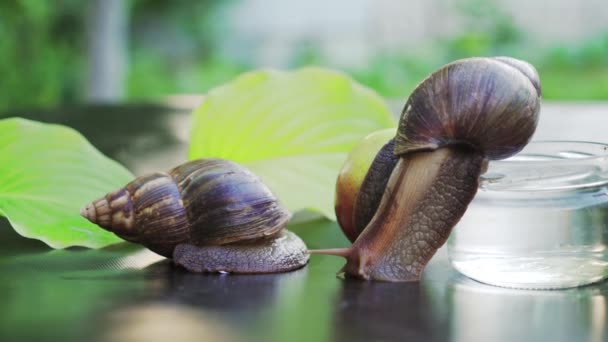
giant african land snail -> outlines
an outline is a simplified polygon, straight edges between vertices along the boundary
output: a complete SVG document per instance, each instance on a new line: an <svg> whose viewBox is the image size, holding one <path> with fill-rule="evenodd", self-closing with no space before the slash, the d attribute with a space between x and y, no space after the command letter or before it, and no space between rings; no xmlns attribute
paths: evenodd
<svg viewBox="0 0 608 342"><path fill-rule="evenodd" d="M380 150L360 187L351 187L354 193L337 193L337 215L347 236L355 242L350 248L312 251L312 253L338 255L348 259L343 271L348 275L359 278L389 281L404 281L419 280L422 270L439 247L443 245L454 225L459 221L478 189L478 179L487 161L508 157L520 151L530 140L538 122L541 91L537 71L529 63L506 57L491 58L473 58L456 61L441 68L418 85L409 98L401 116L396 136ZM352 205L340 205L339 201L355 201Z"/></svg>
<svg viewBox="0 0 608 342"><path fill-rule="evenodd" d="M82 216L128 241L142 244L154 252L173 259L175 263L197 272L267 273L288 271L304 266L309 258L303 241L294 234L284 229L291 216L262 181L247 169L234 162L218 159L200 159L183 164L165 173L157 173L138 178L123 187L93 202L82 209Z"/></svg>

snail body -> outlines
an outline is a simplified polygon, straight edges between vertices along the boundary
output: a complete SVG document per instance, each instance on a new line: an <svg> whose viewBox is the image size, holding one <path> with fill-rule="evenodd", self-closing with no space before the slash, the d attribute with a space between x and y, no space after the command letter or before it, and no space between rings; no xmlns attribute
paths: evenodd
<svg viewBox="0 0 608 342"><path fill-rule="evenodd" d="M291 215L262 181L245 167L230 161L219 159L199 159L180 165L165 173L160 172L137 178L123 187L92 202L81 210L81 215L90 221L128 241L141 244L155 252L169 258L173 258L176 263L190 269L204 271L221 271L239 273L261 273L285 271L304 266L308 259L304 243L295 235L284 232ZM279 251L285 255L273 255L262 247L285 243ZM251 246L258 246L260 253L251 253ZM244 246L250 253L240 253L240 246ZM178 261L175 257L175 250L180 250ZM207 256L208 260L200 260L195 257ZM252 255L259 260L251 262ZM254 265L271 265L265 268ZM285 233L291 238L285 240Z"/></svg>
<svg viewBox="0 0 608 342"><path fill-rule="evenodd" d="M336 216L349 217L350 228L342 228L354 242L350 248L310 251L317 254L332 254L346 258L347 262L342 271L351 277L387 281L419 281L423 269L438 248L444 244L453 228L460 219L477 191L479 177L485 170L488 160L504 159L520 151L530 140L538 122L541 94L540 83L536 69L526 62L506 57L491 58L472 58L455 61L440 68L420 83L409 97L402 112L396 134L379 150L364 179L353 187L351 212L339 211Z"/></svg>

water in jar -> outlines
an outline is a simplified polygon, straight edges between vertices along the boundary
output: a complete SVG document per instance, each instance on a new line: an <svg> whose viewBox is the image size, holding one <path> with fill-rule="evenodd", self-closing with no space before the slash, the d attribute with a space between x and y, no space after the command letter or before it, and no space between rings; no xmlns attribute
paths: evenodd
<svg viewBox="0 0 608 342"><path fill-rule="evenodd" d="M579 286L599 281L608 276L608 160L605 154L605 145L584 143L544 142L532 144L520 154L508 161L491 163L488 172L482 177L479 191L460 222L454 229L448 242L448 251L452 265L459 271L469 277L484 283L506 287L540 289L553 289Z"/></svg>

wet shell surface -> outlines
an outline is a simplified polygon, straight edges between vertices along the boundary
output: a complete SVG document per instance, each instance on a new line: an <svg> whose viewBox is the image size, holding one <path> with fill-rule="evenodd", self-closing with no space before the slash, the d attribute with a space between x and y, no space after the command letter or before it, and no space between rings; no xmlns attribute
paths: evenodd
<svg viewBox="0 0 608 342"><path fill-rule="evenodd" d="M94 201L81 210L82 216L126 240L144 245L153 251L170 258L176 245L187 244L200 246L221 245L265 238L279 233L291 218L291 214L284 208L266 185L255 175L244 167L236 163L220 159L200 159L183 164L165 173L157 173L137 178L125 186Z"/></svg>
<svg viewBox="0 0 608 342"><path fill-rule="evenodd" d="M451 145L467 145L479 151L490 160L506 158L518 152L528 143L537 126L539 116L541 93L540 82L537 71L526 62L507 57L471 58L456 61L446 65L432 74L418 85L407 101L400 119L398 131L395 140L395 155L404 155L410 152L424 150L432 150Z"/></svg>

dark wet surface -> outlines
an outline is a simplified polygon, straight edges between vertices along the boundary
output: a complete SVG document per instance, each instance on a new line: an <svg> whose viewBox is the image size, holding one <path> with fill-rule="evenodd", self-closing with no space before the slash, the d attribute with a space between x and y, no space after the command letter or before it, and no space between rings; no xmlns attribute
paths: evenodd
<svg viewBox="0 0 608 342"><path fill-rule="evenodd" d="M428 266L420 283L370 283L335 277L344 262L336 257L314 255L308 266L295 272L273 275L209 275L191 274L175 267L167 260L134 245L121 244L98 250L83 249L53 250L38 242L20 237L0 218L0 341L58 340L63 341L157 341L161 340L188 341L448 341L608 341L608 282L576 289L557 291L532 291L504 289L481 284L460 275L449 266L445 251L441 250ZM32 111L22 117L66 124L79 130L104 153L118 160L138 174L156 169L164 169L185 159L188 113L159 106L135 106L119 107L103 106L41 112ZM348 242L334 223L319 219L309 222L292 224L291 229L303 238L311 248L347 246Z"/></svg>

